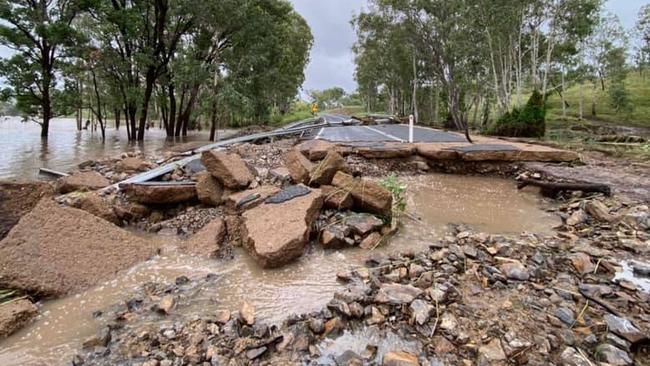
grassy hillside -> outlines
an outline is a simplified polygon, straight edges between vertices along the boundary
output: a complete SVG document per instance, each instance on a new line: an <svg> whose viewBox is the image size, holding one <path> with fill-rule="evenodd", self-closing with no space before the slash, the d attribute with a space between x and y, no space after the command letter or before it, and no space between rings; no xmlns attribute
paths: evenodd
<svg viewBox="0 0 650 366"><path fill-rule="evenodd" d="M650 128L650 75L646 75L645 80L636 72L629 74L626 81L626 85L633 108L632 113L622 112L617 114L611 106L608 89L610 84L606 81L606 91L601 90L600 83L595 91L596 95L596 117L592 116L591 112L593 87L591 83L587 83L583 85L584 98L584 118L591 120L596 120L617 125L644 127ZM579 113L580 85L572 85L565 93L565 98L569 105L567 112L568 116L576 117ZM553 94L548 101L548 120L553 121L562 117L562 109L561 100L558 94Z"/></svg>

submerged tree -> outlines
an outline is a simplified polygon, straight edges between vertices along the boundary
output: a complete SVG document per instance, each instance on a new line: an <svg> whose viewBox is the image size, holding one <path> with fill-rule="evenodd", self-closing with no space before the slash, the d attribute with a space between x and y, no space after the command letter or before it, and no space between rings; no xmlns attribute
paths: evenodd
<svg viewBox="0 0 650 366"><path fill-rule="evenodd" d="M66 113L71 98L65 94L71 90L70 84L61 79L60 73L64 64L72 57L71 49L82 42L82 35L73 28L73 21L86 7L88 1L76 0L0 0L0 44L15 52L12 56L0 61L0 74L5 80L8 87L3 91L3 97L15 99L17 109L25 116L41 124L41 135L44 139L48 136L50 120L59 113ZM40 116L40 121L33 118Z"/></svg>

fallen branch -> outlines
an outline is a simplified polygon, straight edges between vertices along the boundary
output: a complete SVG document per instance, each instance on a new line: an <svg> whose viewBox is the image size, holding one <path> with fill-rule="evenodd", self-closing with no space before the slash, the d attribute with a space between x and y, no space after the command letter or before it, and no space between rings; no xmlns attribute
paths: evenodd
<svg viewBox="0 0 650 366"><path fill-rule="evenodd" d="M607 196L611 196L611 189L609 185L592 183L562 183L542 181L531 179L524 179L517 184L518 189L522 189L528 186L533 186L540 187L543 194L550 197L556 197L560 192L569 191L581 191L585 193L601 193Z"/></svg>

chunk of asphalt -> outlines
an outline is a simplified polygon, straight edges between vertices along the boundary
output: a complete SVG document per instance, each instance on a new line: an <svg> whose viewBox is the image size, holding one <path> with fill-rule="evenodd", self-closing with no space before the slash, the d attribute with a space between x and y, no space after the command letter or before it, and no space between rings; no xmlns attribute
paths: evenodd
<svg viewBox="0 0 650 366"><path fill-rule="evenodd" d="M281 191L274 195L267 198L265 202L269 204L277 204L289 201L295 198L308 195L312 190L303 185L293 185L285 188Z"/></svg>

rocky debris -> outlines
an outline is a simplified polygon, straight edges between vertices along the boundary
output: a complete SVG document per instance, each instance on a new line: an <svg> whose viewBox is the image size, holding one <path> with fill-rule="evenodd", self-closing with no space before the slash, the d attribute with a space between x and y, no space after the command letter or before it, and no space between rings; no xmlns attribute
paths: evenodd
<svg viewBox="0 0 650 366"><path fill-rule="evenodd" d="M339 171L350 174L350 169L344 158L335 151L333 150L328 152L324 159L313 168L310 173L310 178L309 185L314 186L330 185L335 174Z"/></svg>
<svg viewBox="0 0 650 366"><path fill-rule="evenodd" d="M245 301L244 301L240 309L239 313L241 318L244 323L250 326L252 326L255 322L255 310L254 306L249 303Z"/></svg>
<svg viewBox="0 0 650 366"><path fill-rule="evenodd" d="M573 266L577 272L583 275L591 273L595 271L595 265L592 263L591 258L588 254L580 252L581 253L576 253L572 254L569 258Z"/></svg>
<svg viewBox="0 0 650 366"><path fill-rule="evenodd" d="M508 279L515 280L523 281L527 281L530 277L530 275L524 266L519 262L509 262L501 265L500 269Z"/></svg>
<svg viewBox="0 0 650 366"><path fill-rule="evenodd" d="M607 314L603 317L606 323L609 330L610 331L622 337L633 344L636 344L642 341L648 340L648 336L644 334L627 319L611 314Z"/></svg>
<svg viewBox="0 0 650 366"><path fill-rule="evenodd" d="M320 233L320 241L323 246L328 249L342 249L357 246L361 246L365 249L373 249L380 241L383 236L377 232L383 228L383 222L374 216L369 214L361 214L350 212L345 212L326 210L320 216L317 221L316 227Z"/></svg>
<svg viewBox="0 0 650 366"><path fill-rule="evenodd" d="M263 186L256 188L230 194L226 200L226 206L230 209L236 211L245 211L257 207L270 197L278 193L280 189L274 186Z"/></svg>
<svg viewBox="0 0 650 366"><path fill-rule="evenodd" d="M361 249L365 249L368 250L373 249L380 244L383 238L381 234L377 232L372 232L374 233L370 233L367 237L362 240L359 246Z"/></svg>
<svg viewBox="0 0 650 366"><path fill-rule="evenodd" d="M0 181L0 240L4 238L14 225L16 225L21 217L33 209L42 198L53 196L55 192L54 187L50 184L45 182L9 181Z"/></svg>
<svg viewBox="0 0 650 366"><path fill-rule="evenodd" d="M78 191L91 191L104 188L110 185L110 181L100 174L96 172L79 172L57 179L56 187L57 191L63 194Z"/></svg>
<svg viewBox="0 0 650 366"><path fill-rule="evenodd" d="M19 299L0 304L0 340L7 337L23 327L33 319L38 313L38 309L32 302L27 299Z"/></svg>
<svg viewBox="0 0 650 366"><path fill-rule="evenodd" d="M309 188L303 185L292 185L284 188L279 192L265 199L265 203L273 204L277 204L286 202L298 197L302 197L312 192Z"/></svg>
<svg viewBox="0 0 650 366"><path fill-rule="evenodd" d="M171 313L176 304L176 300L174 296L172 295L164 295L160 300L154 307L157 312L162 314L167 315Z"/></svg>
<svg viewBox="0 0 650 366"><path fill-rule="evenodd" d="M373 215L367 214L353 214L348 216L344 218L344 223L351 229L352 233L358 235L363 236L367 235L372 232L379 230L384 225L383 221L379 219Z"/></svg>
<svg viewBox="0 0 650 366"><path fill-rule="evenodd" d="M118 162L115 167L115 171L122 173L129 173L131 174L145 171L151 168L151 164L148 162L142 159L134 157L126 157Z"/></svg>
<svg viewBox="0 0 650 366"><path fill-rule="evenodd" d="M479 360L483 360L488 362L488 364L492 364L496 362L503 361L507 359L506 355L502 348L501 343L499 339L493 339L488 343L479 347Z"/></svg>
<svg viewBox="0 0 650 366"><path fill-rule="evenodd" d="M313 190L308 195L300 197L278 204L265 203L244 213L243 245L262 267L278 267L290 262L300 256L308 242L312 225L318 216L323 202L320 190Z"/></svg>
<svg viewBox="0 0 650 366"><path fill-rule="evenodd" d="M356 243L347 236L351 233L348 226L342 225L332 225L327 227L321 232L320 239L321 244L327 249L339 249L352 246Z"/></svg>
<svg viewBox="0 0 650 366"><path fill-rule="evenodd" d="M566 220L566 224L570 226L575 226L586 223L589 219L589 217L585 211L581 209L573 212Z"/></svg>
<svg viewBox="0 0 650 366"><path fill-rule="evenodd" d="M365 179L357 179L350 175L343 172L337 172L332 182L332 185L350 192L354 201L354 207L360 210L379 215L389 218L392 217L392 196L390 192L376 183Z"/></svg>
<svg viewBox="0 0 650 366"><path fill-rule="evenodd" d="M354 202L351 193L343 189L327 185L324 185L320 187L323 194L324 202L324 208L328 209L341 210L348 210L352 208Z"/></svg>
<svg viewBox="0 0 650 366"><path fill-rule="evenodd" d="M211 173L205 171L197 173L195 176L196 180L196 188L198 199L203 203L207 205L216 206L220 205L222 202L222 197L224 193L223 187L216 178L213 177Z"/></svg>
<svg viewBox="0 0 650 366"><path fill-rule="evenodd" d="M390 352L386 353L383 357L382 366L419 366L420 364L418 360L417 356L414 355L407 352L399 351L395 352Z"/></svg>
<svg viewBox="0 0 650 366"><path fill-rule="evenodd" d="M284 167L280 167L270 170L269 174L276 180L281 184L290 184L292 178L289 169L283 166Z"/></svg>
<svg viewBox="0 0 650 366"><path fill-rule="evenodd" d="M609 210L606 205L599 201L595 200L590 201L586 202L585 207L586 212L597 220L607 222L612 222L616 220L616 217L612 216L609 212Z"/></svg>
<svg viewBox="0 0 650 366"><path fill-rule="evenodd" d="M153 183L132 183L120 184L120 190L127 196L134 201L143 204L177 204L197 199L197 194L196 185L193 183L179 184L175 183L157 182Z"/></svg>
<svg viewBox="0 0 650 366"><path fill-rule="evenodd" d="M121 226L122 222L115 209L115 197L110 197L93 192L75 192L66 197L67 202L64 202L70 206L87 212L95 216L103 219L116 225Z"/></svg>
<svg viewBox="0 0 650 366"><path fill-rule="evenodd" d="M227 153L222 151L212 150L203 153L201 160L203 164L209 172L227 188L237 190L247 188L254 178L246 164L239 155Z"/></svg>
<svg viewBox="0 0 650 366"><path fill-rule="evenodd" d="M379 303L395 305L409 304L424 292L420 289L410 285L394 284L382 284L374 300Z"/></svg>
<svg viewBox="0 0 650 366"><path fill-rule="evenodd" d="M335 151L340 148L335 144L325 140L307 140L296 146L297 150L298 150L311 161L318 161L324 159L330 151Z"/></svg>
<svg viewBox="0 0 650 366"><path fill-rule="evenodd" d="M97 347L106 347L110 343L112 338L111 331L109 327L104 327L95 335L90 337L84 341L82 345L83 349L94 349Z"/></svg>
<svg viewBox="0 0 650 366"><path fill-rule="evenodd" d="M418 299L413 301L410 305L410 310L412 313L413 320L419 325L424 325L429 319L431 312L436 308L424 300Z"/></svg>
<svg viewBox="0 0 650 366"><path fill-rule="evenodd" d="M156 250L153 243L139 238L103 220L77 209L61 207L49 199L43 199L31 212L25 215L0 244L0 287L19 289L29 293L44 296L61 296L74 291L82 290L105 280L118 271L128 268L151 257Z"/></svg>
<svg viewBox="0 0 650 366"><path fill-rule="evenodd" d="M310 173L314 168L314 164L310 161L297 149L292 149L287 151L283 156L285 164L288 169L292 179L294 183L299 184L309 184L310 178Z"/></svg>
<svg viewBox="0 0 650 366"><path fill-rule="evenodd" d="M226 223L222 218L217 218L202 228L202 229L187 240L183 241L180 247L183 252L192 255L199 256L205 258L217 258L222 245L226 239L227 234Z"/></svg>

